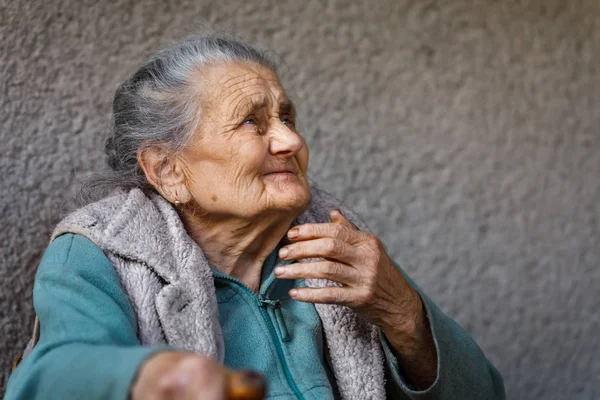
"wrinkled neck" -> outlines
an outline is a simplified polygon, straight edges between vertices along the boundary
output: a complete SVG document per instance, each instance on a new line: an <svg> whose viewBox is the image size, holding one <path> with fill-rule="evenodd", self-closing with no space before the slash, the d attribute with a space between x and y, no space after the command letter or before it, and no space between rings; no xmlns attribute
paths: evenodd
<svg viewBox="0 0 600 400"><path fill-rule="evenodd" d="M211 265L221 272L240 280L254 291L258 291L263 263L284 237L297 215L293 214L276 214L249 219L230 217L211 218L205 215L200 217L182 212L182 219L188 234L200 247Z"/></svg>

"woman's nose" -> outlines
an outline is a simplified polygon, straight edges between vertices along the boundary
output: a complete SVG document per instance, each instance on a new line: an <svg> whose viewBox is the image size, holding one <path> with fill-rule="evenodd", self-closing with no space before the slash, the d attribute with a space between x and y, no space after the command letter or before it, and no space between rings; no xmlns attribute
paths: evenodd
<svg viewBox="0 0 600 400"><path fill-rule="evenodd" d="M287 126L282 123L279 123L271 129L269 149L272 154L278 156L291 157L300 151L304 145L304 142L301 136Z"/></svg>

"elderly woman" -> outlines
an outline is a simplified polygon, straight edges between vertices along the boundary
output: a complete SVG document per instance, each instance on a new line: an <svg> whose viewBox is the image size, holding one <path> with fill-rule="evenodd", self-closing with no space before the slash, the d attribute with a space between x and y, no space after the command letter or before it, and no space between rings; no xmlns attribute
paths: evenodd
<svg viewBox="0 0 600 400"><path fill-rule="evenodd" d="M437 308L389 257L380 240L371 233L353 212L325 192L310 186L307 176L308 147L296 128L294 107L278 79L274 63L263 52L237 41L213 37L192 37L157 53L116 90L113 106L113 133L107 144L109 172L101 183L114 189L111 194L74 212L58 224L38 269L33 300L40 327L40 336L9 380L6 399L225 399L228 370L248 369L259 371L268 383L267 399L504 399L502 378L467 333Z"/></svg>

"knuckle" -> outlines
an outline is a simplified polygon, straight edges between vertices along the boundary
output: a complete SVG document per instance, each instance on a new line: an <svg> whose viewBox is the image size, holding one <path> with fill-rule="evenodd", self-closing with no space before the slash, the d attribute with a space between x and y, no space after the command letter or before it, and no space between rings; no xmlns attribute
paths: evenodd
<svg viewBox="0 0 600 400"><path fill-rule="evenodd" d="M335 303L339 302L341 299L341 297L339 293L334 290L329 290L328 293L327 297L329 302Z"/></svg>
<svg viewBox="0 0 600 400"><path fill-rule="evenodd" d="M314 228L312 224L302 224L295 227L298 229L299 236L309 236L313 234L314 230Z"/></svg>
<svg viewBox="0 0 600 400"><path fill-rule="evenodd" d="M292 255L297 255L302 253L304 246L302 243L294 243L296 244L289 245L286 247L288 254L287 256L289 257Z"/></svg>
<svg viewBox="0 0 600 400"><path fill-rule="evenodd" d="M369 246L375 249L379 249L382 247L382 243L380 239L376 236L370 233L368 233L367 236L367 242Z"/></svg>
<svg viewBox="0 0 600 400"><path fill-rule="evenodd" d="M311 226L315 236L326 236L328 232L327 227L326 225L322 224L315 224Z"/></svg>
<svg viewBox="0 0 600 400"><path fill-rule="evenodd" d="M299 277L311 277L314 275L314 271L306 265L303 264L305 263L297 263L292 267L293 266L288 266L289 269L287 274Z"/></svg>
<svg viewBox="0 0 600 400"><path fill-rule="evenodd" d="M299 289L296 294L295 299L300 299L303 301L313 301L314 299L313 289L312 288L310 289Z"/></svg>
<svg viewBox="0 0 600 400"><path fill-rule="evenodd" d="M344 230L342 226L338 224L330 224L330 227L332 235L336 237L342 236Z"/></svg>
<svg viewBox="0 0 600 400"><path fill-rule="evenodd" d="M335 277L335 276L339 275L341 269L339 264L334 262L329 261L324 265L325 269L324 274L329 278Z"/></svg>
<svg viewBox="0 0 600 400"><path fill-rule="evenodd" d="M334 239L329 239L324 242L324 250L326 254L330 255L334 255L337 253L338 249L338 244L336 240Z"/></svg>
<svg viewBox="0 0 600 400"><path fill-rule="evenodd" d="M292 263L294 264L286 265L284 271L285 275L294 275L294 276L302 273L306 271L306 269L304 265L303 264L305 263Z"/></svg>
<svg viewBox="0 0 600 400"><path fill-rule="evenodd" d="M377 281L375 274L369 273L363 278L363 285L365 289L370 291L374 291Z"/></svg>
<svg viewBox="0 0 600 400"><path fill-rule="evenodd" d="M355 233L350 230L349 228L342 226L340 226L340 238L345 241L348 242L352 241L354 237Z"/></svg>
<svg viewBox="0 0 600 400"><path fill-rule="evenodd" d="M366 288L364 288L361 292L358 298L361 304L370 304L372 301L374 296L374 292L370 289Z"/></svg>
<svg viewBox="0 0 600 400"><path fill-rule="evenodd" d="M334 242L335 247L334 254L337 256L343 255L345 253L346 249L346 244L344 241L337 239L335 239Z"/></svg>
<svg viewBox="0 0 600 400"><path fill-rule="evenodd" d="M372 234L368 234L366 241L366 246L369 250L371 252L375 255L373 258L374 262L378 263L381 256L385 251L383 243L379 238Z"/></svg>
<svg viewBox="0 0 600 400"><path fill-rule="evenodd" d="M372 276L375 275L377 270L380 259L379 255L377 253L373 254L369 254L365 255L364 261L367 268L365 270L368 279L366 280L372 279Z"/></svg>
<svg viewBox="0 0 600 400"><path fill-rule="evenodd" d="M298 297L310 302L314 301L316 300L316 296L313 290L302 290L298 291Z"/></svg>

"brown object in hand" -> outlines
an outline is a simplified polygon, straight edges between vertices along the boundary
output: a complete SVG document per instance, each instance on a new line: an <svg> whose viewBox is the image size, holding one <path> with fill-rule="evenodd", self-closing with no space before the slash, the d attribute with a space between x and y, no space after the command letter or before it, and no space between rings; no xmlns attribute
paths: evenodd
<svg viewBox="0 0 600 400"><path fill-rule="evenodd" d="M261 400L265 398L266 394L266 383L264 378L258 373L253 371L244 370L236 372L230 373L227 376L227 400Z"/></svg>

